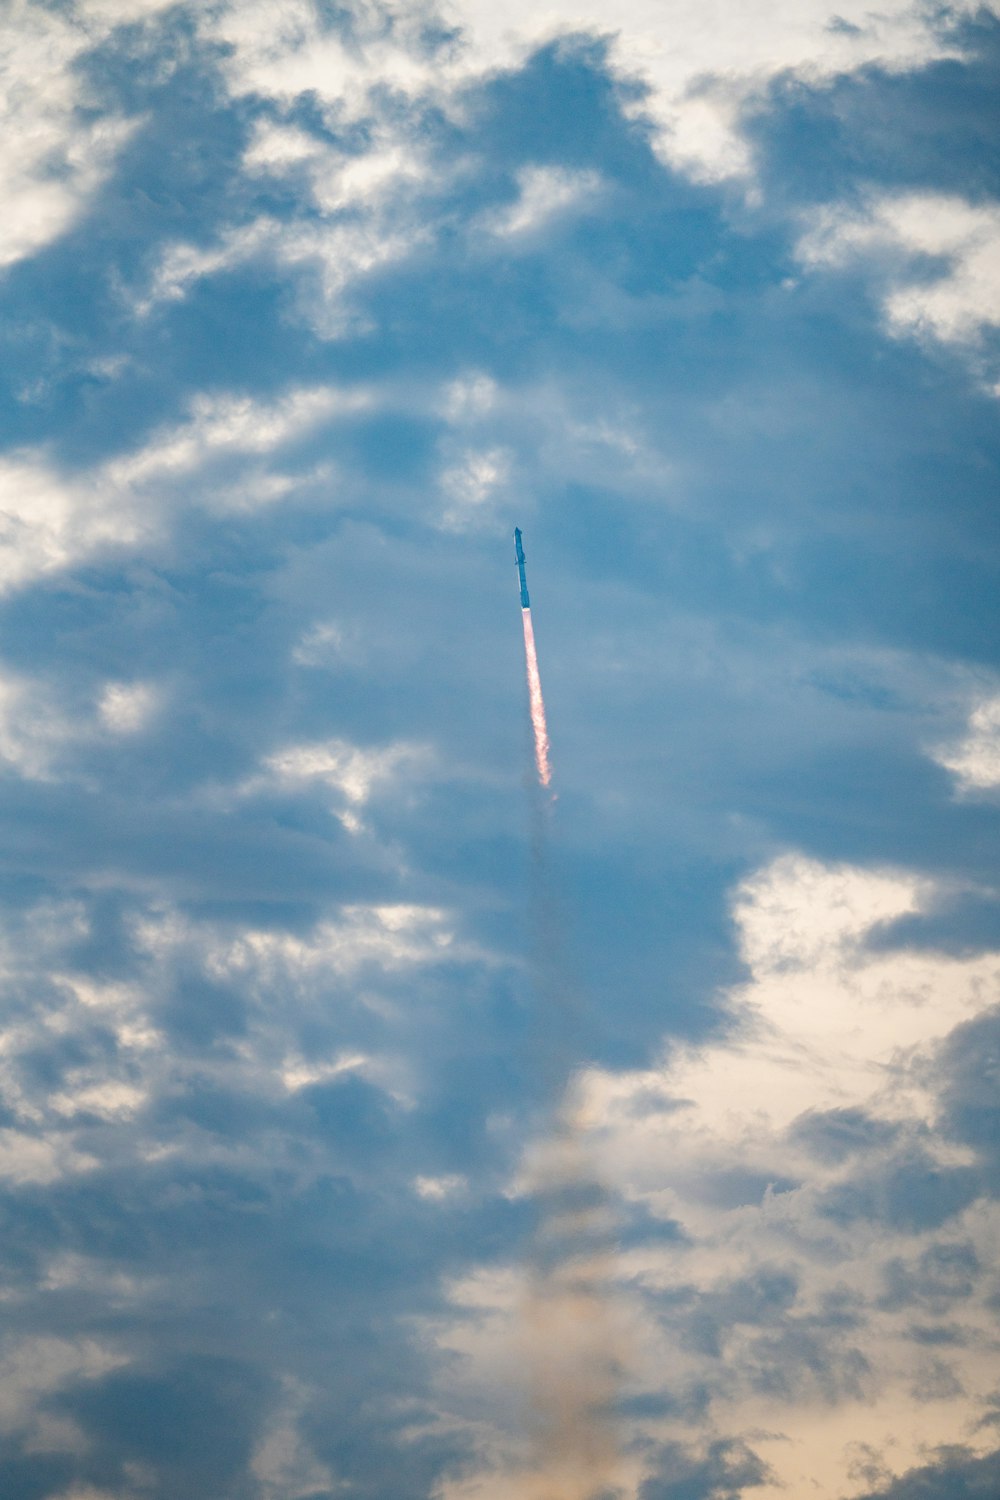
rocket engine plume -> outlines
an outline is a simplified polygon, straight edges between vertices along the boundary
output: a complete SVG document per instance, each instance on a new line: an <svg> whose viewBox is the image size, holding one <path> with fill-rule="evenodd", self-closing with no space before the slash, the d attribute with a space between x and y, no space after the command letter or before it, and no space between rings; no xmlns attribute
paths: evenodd
<svg viewBox="0 0 1000 1500"><path fill-rule="evenodd" d="M524 608L522 614L530 713L534 739L536 768L540 784L547 789L551 782L550 747L530 608Z"/></svg>
<svg viewBox="0 0 1000 1500"><path fill-rule="evenodd" d="M515 527L515 560L518 572L531 722L534 736L535 758L537 773L540 784L547 789L551 783L550 749L529 598L526 581L525 560L520 529Z"/></svg>

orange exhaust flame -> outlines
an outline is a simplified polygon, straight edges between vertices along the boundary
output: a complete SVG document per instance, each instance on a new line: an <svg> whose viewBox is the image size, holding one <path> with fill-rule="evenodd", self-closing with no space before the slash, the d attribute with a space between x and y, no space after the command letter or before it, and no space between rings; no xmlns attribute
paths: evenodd
<svg viewBox="0 0 1000 1500"><path fill-rule="evenodd" d="M548 789L551 780L550 747L530 608L523 608L522 614L531 722L534 734L535 758L538 777L541 785Z"/></svg>

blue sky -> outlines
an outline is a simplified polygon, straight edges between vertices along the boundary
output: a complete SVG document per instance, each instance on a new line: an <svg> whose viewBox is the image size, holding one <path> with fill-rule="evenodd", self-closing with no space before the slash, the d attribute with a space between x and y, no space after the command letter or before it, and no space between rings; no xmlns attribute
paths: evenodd
<svg viewBox="0 0 1000 1500"><path fill-rule="evenodd" d="M1000 692L997 622L1000 356L1000 192L995 155L1000 16L995 6L793 0L652 4L395 4L15 0L5 17L0 498L0 758L3 1011L0 1052L0 1492L9 1500L176 1500L989 1500L1000 1485L997 1242ZM512 538L523 527L557 790L540 864ZM544 1259L547 1185L592 1191L601 1242L581 1304ZM603 1402L602 1445L565 1451L531 1421L563 1389L575 1421Z"/></svg>

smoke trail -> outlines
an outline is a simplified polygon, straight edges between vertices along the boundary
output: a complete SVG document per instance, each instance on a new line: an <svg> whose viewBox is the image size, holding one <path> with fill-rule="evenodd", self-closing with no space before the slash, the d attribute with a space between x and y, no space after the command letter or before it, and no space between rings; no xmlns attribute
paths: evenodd
<svg viewBox="0 0 1000 1500"><path fill-rule="evenodd" d="M539 781L544 788L548 788L551 780L551 770L549 758L550 747L530 608L522 608L522 615L531 722L533 727L536 766Z"/></svg>
<svg viewBox="0 0 1000 1500"><path fill-rule="evenodd" d="M532 1413L532 1464L515 1488L519 1500L596 1500L618 1492L623 1467L611 1408L621 1379L621 1337L609 1298L613 1266L613 1228L609 1207L588 1150L586 1124L572 1105L561 1109L552 1135L544 1146L534 1188L540 1219L531 1253L523 1316Z"/></svg>
<svg viewBox="0 0 1000 1500"><path fill-rule="evenodd" d="M537 1003L531 1068L542 1091L545 1126L533 1149L526 1182L537 1209L536 1229L527 1254L525 1294L519 1319L530 1406L530 1461L511 1488L518 1500L595 1500L619 1492L622 1462L612 1410L621 1375L621 1341L610 1293L614 1264L614 1229L608 1198L601 1184L575 1087L584 1008L572 972L550 852L554 810L552 796L532 799L532 887L530 895ZM522 617L535 767L539 788L549 793L551 782L550 746L530 608L522 572Z"/></svg>

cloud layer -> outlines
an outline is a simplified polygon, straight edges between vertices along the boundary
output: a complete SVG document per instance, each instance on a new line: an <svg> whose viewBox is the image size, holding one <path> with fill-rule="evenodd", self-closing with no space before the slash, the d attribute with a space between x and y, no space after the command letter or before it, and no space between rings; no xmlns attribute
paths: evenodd
<svg viewBox="0 0 1000 1500"><path fill-rule="evenodd" d="M0 1494L12 1500L507 1500L985 1500L996 1491L997 785L1000 780L996 514L1000 183L994 162L1000 19L992 6L770 4L571 6L78 3L11 8L4 45L3 436L0 446L0 1245ZM510 531L524 528L557 791L544 850L534 809Z"/></svg>

